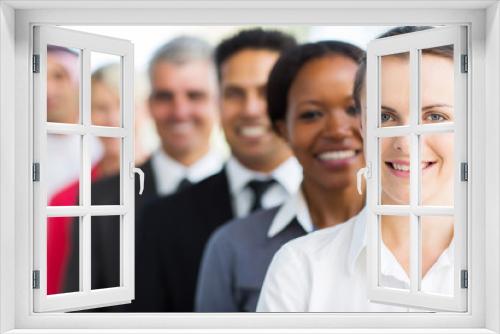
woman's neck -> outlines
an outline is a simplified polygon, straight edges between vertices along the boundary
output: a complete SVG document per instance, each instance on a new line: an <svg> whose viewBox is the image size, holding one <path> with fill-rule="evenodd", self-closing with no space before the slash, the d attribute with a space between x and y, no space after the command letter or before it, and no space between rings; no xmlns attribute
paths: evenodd
<svg viewBox="0 0 500 334"><path fill-rule="evenodd" d="M421 261L422 265L422 278L434 264L444 251L448 248L453 237L453 217L428 217L422 216L420 224L420 233L421 237L422 257ZM383 242L392 253L409 277L410 267L409 259L410 249L410 224L409 217L395 216L383 216L381 228Z"/></svg>
<svg viewBox="0 0 500 334"><path fill-rule="evenodd" d="M318 229L336 225L346 221L360 212L364 205L365 201L364 197L357 193L355 185L339 189L330 190L304 179L302 186L302 190L307 203L311 218L314 225Z"/></svg>

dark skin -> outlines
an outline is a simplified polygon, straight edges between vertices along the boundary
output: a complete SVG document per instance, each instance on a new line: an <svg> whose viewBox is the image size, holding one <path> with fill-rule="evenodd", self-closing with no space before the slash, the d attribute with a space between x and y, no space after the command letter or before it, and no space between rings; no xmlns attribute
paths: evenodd
<svg viewBox="0 0 500 334"><path fill-rule="evenodd" d="M304 176L302 187L314 225L318 228L332 226L346 221L358 213L364 205L364 197L358 194L356 188L356 172L364 166L363 146L360 128L360 117L355 111L352 93L357 64L351 59L341 55L329 55L309 61L302 67L293 82L288 95L288 107L286 120L278 122L278 127L302 166Z"/></svg>

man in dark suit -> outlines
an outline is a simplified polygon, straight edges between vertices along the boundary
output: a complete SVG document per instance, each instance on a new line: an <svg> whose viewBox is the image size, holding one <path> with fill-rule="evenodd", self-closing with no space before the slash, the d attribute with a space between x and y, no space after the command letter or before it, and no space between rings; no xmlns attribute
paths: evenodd
<svg viewBox="0 0 500 334"><path fill-rule="evenodd" d="M220 225L235 217L242 217L259 208L266 208L280 204L291 194L297 190L301 180L301 169L285 142L272 131L266 110L265 93L268 75L281 52L296 45L293 38L280 32L255 29L243 31L222 42L216 49L215 55L221 91L221 121L232 155L225 167L221 172L175 195L160 198L144 208L141 218L143 228L138 236L135 301L131 304L134 311L153 312L189 312L194 310L194 297L199 266L205 245L211 233Z"/></svg>
<svg viewBox="0 0 500 334"><path fill-rule="evenodd" d="M179 37L162 46L155 54L150 62L149 71L151 90L149 101L149 110L154 120L160 139L161 147L140 167L146 175L143 196L135 195L136 234L141 234L140 214L145 204L155 198L171 194L218 172L222 169L223 157L210 147L210 136L218 117L217 90L217 76L212 57L212 48L205 42L197 38ZM120 216L94 216L91 225L91 288L96 289L120 286ZM120 203L120 175L116 175L92 184L91 191L92 205L116 205ZM78 229L74 229L72 252L66 279L66 291L78 291L79 273L79 242ZM102 311L116 311L127 310L122 306L97 310Z"/></svg>

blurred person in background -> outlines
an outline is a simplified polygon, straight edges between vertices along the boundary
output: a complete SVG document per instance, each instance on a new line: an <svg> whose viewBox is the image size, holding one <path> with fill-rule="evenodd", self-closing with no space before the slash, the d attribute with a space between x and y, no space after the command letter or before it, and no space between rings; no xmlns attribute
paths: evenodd
<svg viewBox="0 0 500 334"><path fill-rule="evenodd" d="M244 218L235 220L220 227L212 236L207 244L199 276L196 300L196 312L252 312L256 310L257 301L267 268L275 252L288 241L318 229L342 223L358 213L364 205L364 198L356 192L356 171L364 165L359 115L356 111L352 92L358 63L365 53L359 48L347 43L335 41L324 41L300 46L284 53L272 70L267 87L267 98L268 112L274 128L288 143L303 168L303 180L300 190L281 206L257 212Z"/></svg>
<svg viewBox="0 0 500 334"><path fill-rule="evenodd" d="M296 45L294 38L281 32L258 29L242 31L221 42L216 49L215 55L221 92L220 101L221 123L232 154L224 169L219 173L177 194L158 199L143 209L141 232L138 236L137 252L135 301L131 304L134 311L153 312L189 312L194 310L194 299L198 270L205 244L214 229L233 218L244 216L253 211L278 205L296 191L301 181L301 169L286 143L273 132L267 113L265 94L269 72L281 53ZM186 131L180 128L179 135Z"/></svg>
<svg viewBox="0 0 500 334"><path fill-rule="evenodd" d="M159 48L153 56L149 66L149 75L151 90L148 102L150 113L153 119L160 138L161 146L140 167L145 173L144 193L140 196L135 192L136 235L141 233L142 225L139 215L145 203L161 195L168 195L187 187L219 171L223 163L223 158L210 147L210 137L215 124L218 120L217 99L218 95L215 65L212 59L212 48L205 41L192 37L178 37ZM120 269L119 216L92 217L92 289L119 286ZM115 75L105 80L106 74L102 73L103 80L94 85L96 92L93 96L102 98L95 101L96 116L109 124L120 121L119 114L109 112L119 105L118 95L111 94L110 88L117 85L106 85L105 82L118 82L120 76ZM116 174L92 185L92 205L116 205L120 203L120 175ZM68 271L67 286L69 290L77 288L79 259L76 232L70 267ZM104 145L112 152L119 154L119 142L111 140ZM122 311L126 306L116 306L98 311ZM119 163L119 156L115 155L110 164Z"/></svg>
<svg viewBox="0 0 500 334"><path fill-rule="evenodd" d="M80 66L78 53L70 49L57 46L49 45L47 49L47 122L73 124L80 124ZM45 169L47 177L47 197L49 206L65 206L78 205L79 184L82 156L80 148L81 142L80 136L73 135L49 134L47 136L47 165ZM52 217L48 219L47 232L47 293L52 294L64 292L64 284L65 274L71 247L71 224L74 218L68 217ZM92 177L97 178L97 165L103 155L102 144L94 137L91 142Z"/></svg>
<svg viewBox="0 0 500 334"><path fill-rule="evenodd" d="M80 73L79 54L70 49L57 46L49 45L47 49L47 122L73 124L80 124ZM48 165L45 169L47 176L47 195L50 202L52 196L79 178L81 157L80 146L80 137L73 135L48 134L47 143ZM93 163L99 161L102 155L102 148L96 140L91 153Z"/></svg>

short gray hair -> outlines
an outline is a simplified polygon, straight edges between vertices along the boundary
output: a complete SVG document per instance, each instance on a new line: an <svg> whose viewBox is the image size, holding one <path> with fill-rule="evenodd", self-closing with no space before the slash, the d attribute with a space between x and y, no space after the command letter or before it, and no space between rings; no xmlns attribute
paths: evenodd
<svg viewBox="0 0 500 334"><path fill-rule="evenodd" d="M155 52L149 63L148 72L151 81L155 65L161 62L167 62L179 65L194 61L206 61L213 64L213 48L205 41L197 37L186 36L182 36L175 38L162 46Z"/></svg>

